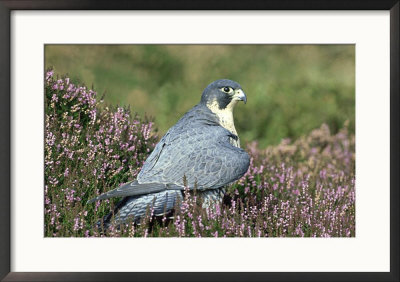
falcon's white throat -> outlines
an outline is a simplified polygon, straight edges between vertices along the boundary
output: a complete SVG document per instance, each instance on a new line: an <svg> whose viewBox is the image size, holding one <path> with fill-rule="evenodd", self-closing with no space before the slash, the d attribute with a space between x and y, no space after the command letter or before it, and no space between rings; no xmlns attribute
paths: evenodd
<svg viewBox="0 0 400 282"><path fill-rule="evenodd" d="M233 109L236 104L239 100L234 99L228 104L226 108L222 109L219 108L219 104L215 98L212 102L208 103L207 102L207 107L218 117L220 125L228 130L235 135L238 136L234 123L233 113ZM239 147L240 147L240 143L239 138L235 140L231 138L231 142L234 146Z"/></svg>

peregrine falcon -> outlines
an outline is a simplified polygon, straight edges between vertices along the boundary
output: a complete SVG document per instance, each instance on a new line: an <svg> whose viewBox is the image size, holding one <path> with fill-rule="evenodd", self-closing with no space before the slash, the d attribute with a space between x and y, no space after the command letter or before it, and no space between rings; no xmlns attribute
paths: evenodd
<svg viewBox="0 0 400 282"><path fill-rule="evenodd" d="M114 197L124 197L115 208L114 219L117 224L124 223L132 219L137 223L145 213L148 206L152 207L155 215L161 215L173 209L175 205L183 199L183 191L185 186L192 190L195 188L205 204L211 204L215 201L221 201L225 193L225 187L243 176L248 169L250 161L249 155L241 148L239 138L234 125L233 110L238 101L246 103L247 97L238 83L227 79L222 79L213 82L206 87L202 94L200 102L185 114L161 139L147 159L136 179L88 201L88 203ZM104 226L108 228L111 218L111 214L104 218Z"/></svg>

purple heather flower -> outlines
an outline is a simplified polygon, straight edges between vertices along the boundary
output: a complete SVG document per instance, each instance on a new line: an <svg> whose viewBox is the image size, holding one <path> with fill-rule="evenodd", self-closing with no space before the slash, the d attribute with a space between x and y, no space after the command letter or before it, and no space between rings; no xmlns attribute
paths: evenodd
<svg viewBox="0 0 400 282"><path fill-rule="evenodd" d="M47 82L50 78L52 78L54 73L53 70L49 70L51 71L46 72L46 78Z"/></svg>

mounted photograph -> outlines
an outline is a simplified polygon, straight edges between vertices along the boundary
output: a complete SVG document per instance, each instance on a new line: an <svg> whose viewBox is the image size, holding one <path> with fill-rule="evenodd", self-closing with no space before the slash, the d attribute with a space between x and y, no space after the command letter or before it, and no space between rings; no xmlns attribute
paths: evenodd
<svg viewBox="0 0 400 282"><path fill-rule="evenodd" d="M44 49L44 188L44 237L329 237L356 237L355 116L355 44L262 44L194 45L145 44L141 45L45 44Z"/></svg>

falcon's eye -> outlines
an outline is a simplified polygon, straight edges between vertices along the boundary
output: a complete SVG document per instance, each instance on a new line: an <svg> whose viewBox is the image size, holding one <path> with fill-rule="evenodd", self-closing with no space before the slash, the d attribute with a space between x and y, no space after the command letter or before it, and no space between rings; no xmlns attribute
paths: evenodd
<svg viewBox="0 0 400 282"><path fill-rule="evenodd" d="M222 91L226 93L230 93L234 91L233 90L231 87L224 87L223 86Z"/></svg>

